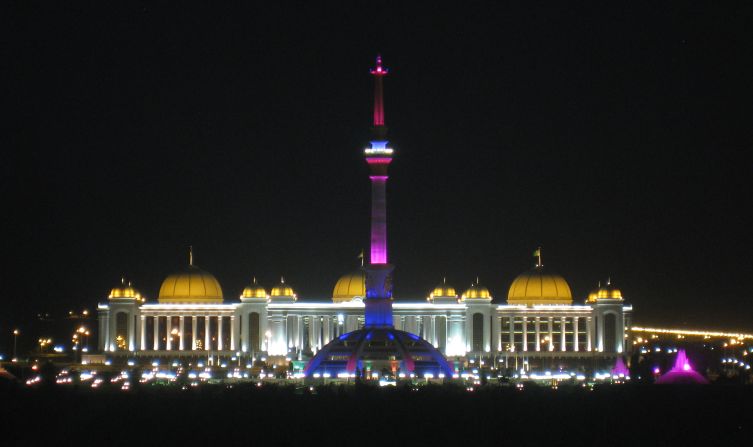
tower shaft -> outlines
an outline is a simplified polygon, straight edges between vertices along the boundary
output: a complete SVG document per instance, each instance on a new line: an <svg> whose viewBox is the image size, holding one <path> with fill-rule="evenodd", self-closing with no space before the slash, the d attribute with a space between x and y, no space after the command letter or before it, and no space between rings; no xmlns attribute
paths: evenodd
<svg viewBox="0 0 753 447"><path fill-rule="evenodd" d="M386 211L386 190L387 176L373 175L370 176L372 193L371 222L371 241L370 260L371 264L387 264L387 234Z"/></svg>
<svg viewBox="0 0 753 447"><path fill-rule="evenodd" d="M372 196L371 217L370 263L365 267L366 275L365 323L367 327L392 327L392 283L391 274L394 266L388 264L387 247L387 229L386 188L388 177L388 167L392 160L392 149L387 147L383 100L383 78L389 71L382 66L381 56L377 56L376 67L370 71L374 78L374 100L373 123L374 140L368 148L364 150L365 159L369 166Z"/></svg>

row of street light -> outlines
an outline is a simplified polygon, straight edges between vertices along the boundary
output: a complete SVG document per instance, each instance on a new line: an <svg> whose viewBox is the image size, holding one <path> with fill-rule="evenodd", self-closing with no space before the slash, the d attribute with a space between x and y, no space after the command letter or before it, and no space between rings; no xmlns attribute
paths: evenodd
<svg viewBox="0 0 753 447"><path fill-rule="evenodd" d="M82 349L88 350L88 338L91 333L86 327L81 326L73 333L72 342L74 343L73 350L76 351L82 351ZM13 339L13 355L11 361L16 363L18 360L18 339L21 331L17 328L12 331ZM40 338L38 342L39 342L40 353L43 352L46 347L52 344L52 338Z"/></svg>

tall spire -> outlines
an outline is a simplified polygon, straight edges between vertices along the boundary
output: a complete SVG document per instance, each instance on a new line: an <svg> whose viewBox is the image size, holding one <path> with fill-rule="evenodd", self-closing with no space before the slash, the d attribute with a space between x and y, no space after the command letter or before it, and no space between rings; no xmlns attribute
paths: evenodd
<svg viewBox="0 0 753 447"><path fill-rule="evenodd" d="M380 132L385 125L383 95L383 77L388 74L388 70L382 66L382 62L381 55L377 55L375 68L371 69L370 72L374 77L375 81L374 90L374 100L373 125L378 137L384 137Z"/></svg>
<svg viewBox="0 0 753 447"><path fill-rule="evenodd" d="M388 167L392 160L393 150L387 146L386 136L387 132L384 117L383 90L383 79L389 71L382 66L381 56L377 56L376 67L370 71L374 78L374 92L373 139L369 147L364 150L364 157L369 166L372 193L371 222L371 235L370 256L368 265L364 267L366 274L365 327L392 327L392 283L391 274L394 267L388 263L387 248L387 222L386 185L388 178Z"/></svg>

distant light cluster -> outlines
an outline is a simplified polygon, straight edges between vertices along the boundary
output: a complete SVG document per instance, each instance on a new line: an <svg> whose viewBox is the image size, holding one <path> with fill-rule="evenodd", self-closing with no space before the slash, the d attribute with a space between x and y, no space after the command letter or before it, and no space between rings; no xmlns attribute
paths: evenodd
<svg viewBox="0 0 753 447"><path fill-rule="evenodd" d="M642 332L661 333L677 335L703 336L706 337L725 337L736 338L740 340L747 339L753 339L753 334L720 332L697 330L668 329L664 328L648 328L633 326L630 330L634 332Z"/></svg>

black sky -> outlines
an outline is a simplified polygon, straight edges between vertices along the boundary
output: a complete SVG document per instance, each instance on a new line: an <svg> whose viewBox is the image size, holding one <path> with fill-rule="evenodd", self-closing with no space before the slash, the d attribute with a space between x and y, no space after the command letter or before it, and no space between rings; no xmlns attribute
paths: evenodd
<svg viewBox="0 0 753 447"><path fill-rule="evenodd" d="M357 253L368 244L369 183L360 151L369 141L372 82L368 72L378 51L392 72L386 83L386 118L395 155L388 192L390 260L395 263L397 299L422 299L442 277L462 289L478 275L501 303L514 276L533 266L532 251L541 244L546 265L566 277L579 300L601 279L611 276L633 305L638 323L753 330L751 191L753 11L749 2L578 4L537 5L463 1L449 7L351 2L325 8L320 5L222 8L214 1L198 7L130 2L75 4L17 2L4 8L3 94L6 113L2 165L4 214L1 324L13 324L42 311L60 312L101 302L123 274L150 298L155 298L162 278L187 262L187 245L194 245L197 264L219 277L227 299L235 299L254 274L268 287L284 275L304 300L327 298L338 276L358 266Z"/></svg>

